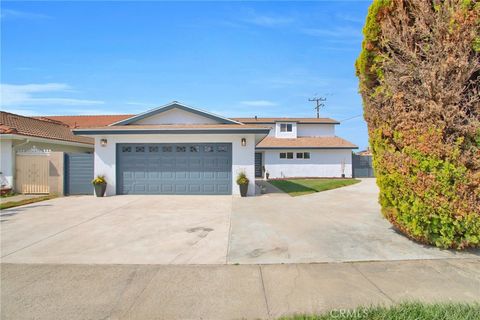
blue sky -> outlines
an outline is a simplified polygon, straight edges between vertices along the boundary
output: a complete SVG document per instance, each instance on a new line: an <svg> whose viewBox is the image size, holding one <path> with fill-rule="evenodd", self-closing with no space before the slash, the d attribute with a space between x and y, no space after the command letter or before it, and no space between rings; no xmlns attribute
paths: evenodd
<svg viewBox="0 0 480 320"><path fill-rule="evenodd" d="M362 109L357 80L354 73L354 62L360 50L362 37L361 31L370 1L262 2L130 2L119 1L95 2L23 2L3 1L1 5L2 44L1 49L1 104L3 110L28 115L98 114L137 113L175 100L226 116L281 116L304 117L315 116L314 105L307 99L316 95L327 97L327 104L320 114L340 120L362 115ZM365 149L368 143L366 126L361 116L341 123L336 133Z"/></svg>

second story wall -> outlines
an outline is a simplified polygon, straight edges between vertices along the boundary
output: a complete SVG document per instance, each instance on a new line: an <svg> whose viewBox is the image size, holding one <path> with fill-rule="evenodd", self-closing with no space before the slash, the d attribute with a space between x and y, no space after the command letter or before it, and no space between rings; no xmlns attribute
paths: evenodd
<svg viewBox="0 0 480 320"><path fill-rule="evenodd" d="M275 137L278 138L296 138L297 136L297 123L295 122L276 122L275 127ZM285 131L282 131L282 127L285 128ZM288 127L288 132L287 130Z"/></svg>
<svg viewBox="0 0 480 320"><path fill-rule="evenodd" d="M306 136L304 137L331 136L335 136L335 125L333 124L298 124L297 127L297 136L299 137Z"/></svg>

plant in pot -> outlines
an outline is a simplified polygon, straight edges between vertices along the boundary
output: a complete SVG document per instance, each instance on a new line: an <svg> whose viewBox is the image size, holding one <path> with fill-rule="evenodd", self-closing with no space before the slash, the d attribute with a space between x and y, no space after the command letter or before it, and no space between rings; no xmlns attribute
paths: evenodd
<svg viewBox="0 0 480 320"><path fill-rule="evenodd" d="M107 183L104 176L98 176L92 181L93 187L94 185L95 195L98 197L104 197L107 185Z"/></svg>
<svg viewBox="0 0 480 320"><path fill-rule="evenodd" d="M248 190L249 180L244 172L242 172L238 174L236 182L239 185L241 197L246 197L247 195Z"/></svg>

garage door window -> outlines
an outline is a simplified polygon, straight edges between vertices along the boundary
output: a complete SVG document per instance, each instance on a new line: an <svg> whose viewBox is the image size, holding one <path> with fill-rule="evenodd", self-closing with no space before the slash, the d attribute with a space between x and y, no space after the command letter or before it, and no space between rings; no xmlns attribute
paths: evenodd
<svg viewBox="0 0 480 320"><path fill-rule="evenodd" d="M170 146L163 146L162 148L162 152L172 152L172 147Z"/></svg>
<svg viewBox="0 0 480 320"><path fill-rule="evenodd" d="M159 147L157 146L150 146L149 148L149 152L159 152Z"/></svg>
<svg viewBox="0 0 480 320"><path fill-rule="evenodd" d="M204 146L204 152L214 152L214 150L213 146Z"/></svg>
<svg viewBox="0 0 480 320"><path fill-rule="evenodd" d="M200 148L197 144L197 146L191 146L190 148L190 152L200 152Z"/></svg>
<svg viewBox="0 0 480 320"><path fill-rule="evenodd" d="M145 147L141 146L137 146L135 149L135 152L145 152Z"/></svg>
<svg viewBox="0 0 480 320"><path fill-rule="evenodd" d="M218 146L218 152L227 152L227 147L225 146Z"/></svg>
<svg viewBox="0 0 480 320"><path fill-rule="evenodd" d="M122 147L122 152L131 152L132 150L132 148L130 147Z"/></svg>
<svg viewBox="0 0 480 320"><path fill-rule="evenodd" d="M176 152L186 152L186 147L184 146L177 146L176 148Z"/></svg>

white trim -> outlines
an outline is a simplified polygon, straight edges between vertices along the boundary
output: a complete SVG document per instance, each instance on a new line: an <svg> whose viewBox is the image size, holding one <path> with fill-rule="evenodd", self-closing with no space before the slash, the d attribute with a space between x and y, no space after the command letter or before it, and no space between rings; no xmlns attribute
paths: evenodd
<svg viewBox="0 0 480 320"><path fill-rule="evenodd" d="M71 146L84 147L93 149L95 145L91 144L81 143L77 142L73 142L61 140L44 138L34 137L22 135L12 134L0 134L0 138L2 139L23 140L27 139L31 142L39 142L55 144L60 145L66 145Z"/></svg>
<svg viewBox="0 0 480 320"><path fill-rule="evenodd" d="M114 126L121 123L128 122L132 119L153 113L157 112L155 111L160 111L165 108L169 107L173 105L177 105L202 113L231 122L238 124L244 124L235 120L218 115L204 110L200 109L175 101L174 101L167 104L151 109L136 115L129 118L125 119L109 124L108 126Z"/></svg>

